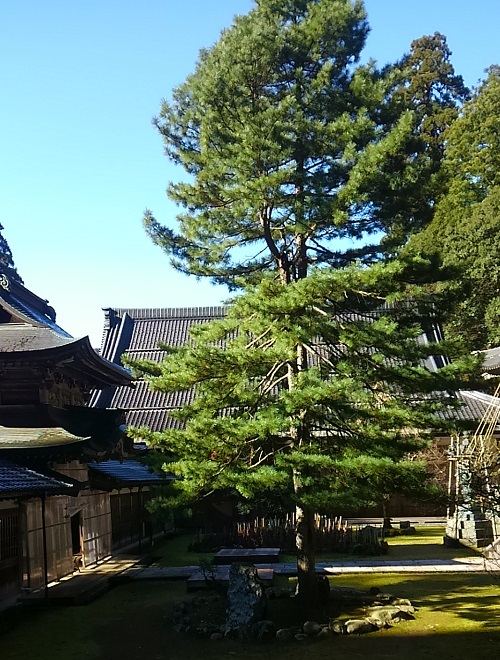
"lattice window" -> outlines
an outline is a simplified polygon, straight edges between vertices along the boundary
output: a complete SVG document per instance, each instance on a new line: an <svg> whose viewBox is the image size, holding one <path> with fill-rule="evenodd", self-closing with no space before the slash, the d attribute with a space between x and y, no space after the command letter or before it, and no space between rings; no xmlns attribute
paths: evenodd
<svg viewBox="0 0 500 660"><path fill-rule="evenodd" d="M19 522L18 513L13 514L0 514L0 561L16 558L19 552Z"/></svg>

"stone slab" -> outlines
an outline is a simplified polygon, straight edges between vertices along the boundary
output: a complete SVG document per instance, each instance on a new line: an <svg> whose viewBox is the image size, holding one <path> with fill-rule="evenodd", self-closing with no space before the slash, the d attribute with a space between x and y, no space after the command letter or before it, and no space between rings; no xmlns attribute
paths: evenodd
<svg viewBox="0 0 500 660"><path fill-rule="evenodd" d="M214 557L214 563L218 565L227 565L236 562L241 563L262 564L275 563L279 562L280 548L267 548L243 549L222 549L217 552Z"/></svg>

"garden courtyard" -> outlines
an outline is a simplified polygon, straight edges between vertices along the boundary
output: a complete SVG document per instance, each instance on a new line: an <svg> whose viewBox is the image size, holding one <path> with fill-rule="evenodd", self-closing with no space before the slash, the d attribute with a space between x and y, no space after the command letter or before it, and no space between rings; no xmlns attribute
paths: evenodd
<svg viewBox="0 0 500 660"><path fill-rule="evenodd" d="M331 587L347 587L367 591L376 588L410 600L417 609L414 618L387 629L361 636L330 635L324 639L286 642L272 641L259 643L225 639L214 641L175 631L170 616L175 603L197 599L201 604L197 616L215 619L224 614L224 601L220 593L199 592L187 593L185 580L153 581L137 581L120 584L86 606L6 611L0 619L0 659L5 660L24 660L31 657L40 660L173 660L241 658L257 658L265 654L272 658L313 658L317 660L337 658L404 658L410 660L425 658L483 658L497 651L500 644L500 579L495 570L473 573L375 573L341 574L329 578ZM442 544L443 528L421 527L414 536L400 536L389 539L389 551L384 560L436 560L464 558L473 552L463 548L445 548ZM178 536L154 547L153 553L159 566L202 565L210 559L209 555L186 552L189 536ZM270 599L268 617L281 625L293 625L295 616L292 599ZM321 557L317 561L358 559L354 557ZM340 613L341 617L356 616L355 610ZM205 595L210 599L203 605Z"/></svg>

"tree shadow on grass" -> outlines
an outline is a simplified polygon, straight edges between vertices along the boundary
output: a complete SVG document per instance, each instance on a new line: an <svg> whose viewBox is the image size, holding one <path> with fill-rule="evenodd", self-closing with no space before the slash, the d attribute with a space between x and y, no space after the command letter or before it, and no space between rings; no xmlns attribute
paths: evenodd
<svg viewBox="0 0 500 660"><path fill-rule="evenodd" d="M494 573L455 573L451 574L441 573L413 575L409 576L400 574L384 575L379 573L361 581L364 586L375 585L383 590L411 600L418 609L415 626L422 625L424 630L434 630L438 626L455 633L465 632L472 627L477 631L500 631L500 580Z"/></svg>
<svg viewBox="0 0 500 660"><path fill-rule="evenodd" d="M500 579L489 572L483 575L469 575L463 574L428 576L404 580L394 584L394 589L397 593L410 592L413 596L412 600L419 608L425 608L436 613L453 613L454 616L466 621L478 623L486 630L500 630Z"/></svg>
<svg viewBox="0 0 500 660"><path fill-rule="evenodd" d="M31 657L41 660L218 660L267 657L279 660L331 660L335 658L382 660L420 660L424 658L431 660L479 660L496 654L500 645L500 621L496 611L500 604L499 583L490 575L467 574L439 575L364 574L332 578L332 583L367 589L373 586L412 600L419 608L415 620L403 622L390 629L363 636L331 637L323 641L292 642L284 645L275 641L265 644L249 643L227 640L212 642L176 632L168 620L174 602L193 597L186 590L186 581L132 583L118 587L85 607L53 608L24 615L12 631L0 638L0 660L24 660Z"/></svg>

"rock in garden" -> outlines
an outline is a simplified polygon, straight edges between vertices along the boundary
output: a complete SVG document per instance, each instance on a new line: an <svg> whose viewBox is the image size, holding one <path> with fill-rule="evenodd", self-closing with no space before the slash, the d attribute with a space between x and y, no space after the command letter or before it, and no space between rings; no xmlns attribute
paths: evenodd
<svg viewBox="0 0 500 660"><path fill-rule="evenodd" d="M390 603L392 603L396 598L395 596L389 593L378 593L376 597L377 601L378 601L385 604Z"/></svg>
<svg viewBox="0 0 500 660"><path fill-rule="evenodd" d="M345 622L345 627L347 634L353 634L357 635L366 634L374 631L378 629L378 627L372 624L369 620L365 619L352 619Z"/></svg>
<svg viewBox="0 0 500 660"><path fill-rule="evenodd" d="M414 618L413 615L415 612L415 607L411 605L397 605L397 607L402 613L408 615L402 618L405 618L410 619Z"/></svg>
<svg viewBox="0 0 500 660"><path fill-rule="evenodd" d="M322 626L319 632L316 636L316 639L321 639L330 638L332 634L332 632L328 626Z"/></svg>
<svg viewBox="0 0 500 660"><path fill-rule="evenodd" d="M369 608L368 612L369 616L369 620L374 622L380 627L387 626L398 623L402 620L413 619L413 614L414 608L411 606L403 605L399 606L389 605L387 606L382 606Z"/></svg>
<svg viewBox="0 0 500 660"><path fill-rule="evenodd" d="M318 622L314 621L306 621L303 625L303 633L309 636L317 635L321 630L321 626Z"/></svg>
<svg viewBox="0 0 500 660"><path fill-rule="evenodd" d="M285 628L277 630L276 635L276 639L279 641L289 641L293 639L294 635L294 631L288 628Z"/></svg>
<svg viewBox="0 0 500 660"><path fill-rule="evenodd" d="M217 631L210 636L210 641L219 641L223 639L223 635Z"/></svg>
<svg viewBox="0 0 500 660"><path fill-rule="evenodd" d="M225 634L231 637L248 638L252 637L252 625L265 618L267 603L264 586L258 577L257 570L254 565L233 563L229 572L229 584L227 592L227 602Z"/></svg>
<svg viewBox="0 0 500 660"><path fill-rule="evenodd" d="M345 625L343 621L339 620L331 620L329 626L330 630L335 634L339 635L343 635L346 634Z"/></svg>

